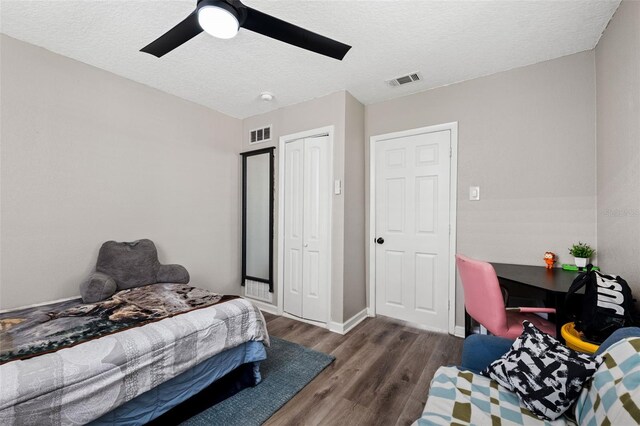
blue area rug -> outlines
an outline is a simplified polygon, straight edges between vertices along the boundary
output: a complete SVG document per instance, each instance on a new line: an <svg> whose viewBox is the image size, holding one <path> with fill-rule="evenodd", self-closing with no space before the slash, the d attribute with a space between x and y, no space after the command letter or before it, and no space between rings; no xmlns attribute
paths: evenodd
<svg viewBox="0 0 640 426"><path fill-rule="evenodd" d="M297 344L271 336L271 347L267 349L267 359L261 363L262 382L258 385L244 390L182 423L189 426L207 425L244 426L261 425L281 407L292 398L325 368L335 360L333 356L318 352Z"/></svg>

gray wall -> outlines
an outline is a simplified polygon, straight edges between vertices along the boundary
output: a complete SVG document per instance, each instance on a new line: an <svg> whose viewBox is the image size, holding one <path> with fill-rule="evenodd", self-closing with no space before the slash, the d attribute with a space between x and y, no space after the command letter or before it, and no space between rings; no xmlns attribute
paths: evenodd
<svg viewBox="0 0 640 426"><path fill-rule="evenodd" d="M343 194L333 197L332 321L343 322L365 306L365 263L360 251L367 246L367 224L361 221L368 207L368 141L370 136L452 121L459 121L458 232L457 251L492 261L542 265L543 251L554 250L563 262L571 261L566 249L577 239L596 244L596 95L596 61L598 89L598 263L628 278L638 289L638 242L640 238L639 150L638 3L623 2L595 52L586 52L364 107L347 92L339 92L241 121L5 36L0 37L2 100L0 230L0 309L77 295L77 284L92 270L100 243L106 239L127 240L148 237L157 241L162 261L183 263L192 272L192 283L226 293L239 292L239 152L276 144L280 136L334 124L334 178L343 180ZM248 130L273 124L272 143L249 146ZM468 202L468 186L481 185L482 201ZM459 289L457 325L462 325L462 297Z"/></svg>
<svg viewBox="0 0 640 426"><path fill-rule="evenodd" d="M334 179L344 180L345 122L345 92L337 92L326 96L302 103L281 108L271 112L243 119L242 150L246 151L278 145L280 137L300 132L333 125L335 128L333 152ZM332 273L331 296L331 321L342 322L343 318L343 286L344 264L344 199L343 195L333 195L332 228ZM249 145L249 132L254 129L272 125L272 141L253 145ZM276 149L276 200L278 199L278 153ZM277 271L278 259L277 238L274 245L274 252L275 271ZM275 236L279 232L276 219L275 229ZM278 205L276 201L276 218L278 218ZM277 293L274 293L274 302L277 301Z"/></svg>
<svg viewBox="0 0 640 426"><path fill-rule="evenodd" d="M364 107L360 102L347 92L346 97L346 106L345 163L345 174L343 188L345 202L344 221L344 254L347 259L344 264L344 321L348 320L361 311L367 306L366 295L365 256L365 247L367 240L365 229L365 170Z"/></svg>
<svg viewBox="0 0 640 426"><path fill-rule="evenodd" d="M240 279L239 250L239 175L238 158L241 121L98 69L2 35L0 39L2 104L1 161L0 308L8 308L78 295L78 285L94 267L98 249L103 241L151 238L157 243L161 261L184 264L190 272L193 284L224 293L238 293Z"/></svg>
<svg viewBox="0 0 640 426"><path fill-rule="evenodd" d="M594 52L590 51L367 106L366 111L366 141L374 135L455 121L459 122L457 252L490 261L543 265L543 252L550 250L558 253L561 262L571 262L567 247L580 240L596 245L595 117ZM463 325L462 290L457 286L457 325ZM467 199L470 185L481 186L481 201L472 202Z"/></svg>
<svg viewBox="0 0 640 426"><path fill-rule="evenodd" d="M598 260L604 271L620 275L628 281L637 297L640 293L640 2L624 0L621 4L608 26L595 50L597 99L597 181L598 193L597 212L598 234Z"/></svg>
<svg viewBox="0 0 640 426"><path fill-rule="evenodd" d="M332 227L332 272L331 295L331 321L341 323L366 308L365 291L364 236L364 106L347 92L341 91L319 98L248 118L243 121L242 147L244 151L279 145L279 137L331 125L335 126L333 153L333 179L341 179L343 186L342 194L333 196ZM249 145L249 132L254 129L272 124L272 141L253 145ZM278 199L278 154L276 150L276 200ZM277 240L275 246L275 269L277 272ZM277 220L274 234L278 235ZM279 215L276 202L276 217ZM277 292L274 298L277 302Z"/></svg>

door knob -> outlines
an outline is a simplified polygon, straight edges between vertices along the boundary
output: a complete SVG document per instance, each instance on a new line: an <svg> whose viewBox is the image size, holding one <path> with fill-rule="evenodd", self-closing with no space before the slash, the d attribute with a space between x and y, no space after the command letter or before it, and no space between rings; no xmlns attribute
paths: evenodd
<svg viewBox="0 0 640 426"><path fill-rule="evenodd" d="M384 244L384 239L381 237L380 237L376 239L376 243L380 244Z"/></svg>

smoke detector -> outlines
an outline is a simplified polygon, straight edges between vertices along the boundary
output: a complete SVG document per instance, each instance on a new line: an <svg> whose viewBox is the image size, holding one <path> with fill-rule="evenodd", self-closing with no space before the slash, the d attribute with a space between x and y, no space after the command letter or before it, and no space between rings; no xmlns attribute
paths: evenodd
<svg viewBox="0 0 640 426"><path fill-rule="evenodd" d="M387 80L387 84L393 87L396 87L416 82L422 81L422 75L418 72L413 73L402 76L389 80Z"/></svg>
<svg viewBox="0 0 640 426"><path fill-rule="evenodd" d="M273 100L274 96L272 93L268 92L265 91L260 94L260 98L262 101L269 102Z"/></svg>

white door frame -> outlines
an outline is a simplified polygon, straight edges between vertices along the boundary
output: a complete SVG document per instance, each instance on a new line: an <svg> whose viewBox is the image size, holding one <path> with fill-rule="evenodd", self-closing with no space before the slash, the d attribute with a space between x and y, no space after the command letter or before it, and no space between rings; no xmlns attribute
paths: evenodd
<svg viewBox="0 0 640 426"><path fill-rule="evenodd" d="M369 154L370 175L369 180L370 186L369 221L369 278L368 282L369 298L369 312L371 316L376 316L376 262L374 237L376 237L375 229L376 219L375 211L376 201L375 196L376 168L376 143L383 140L393 139L446 130L451 131L450 182L450 214L449 259L449 301L448 330L449 334L455 334L456 302L456 272L455 259L456 249L457 181L457 156L458 134L458 122L452 122L443 124L424 127L374 136L370 137Z"/></svg>
<svg viewBox="0 0 640 426"><path fill-rule="evenodd" d="M295 317L284 312L284 225L284 190L285 144L300 139L319 136L328 135L329 151L328 150L329 162L329 189L333 188L334 164L333 152L334 134L335 130L333 125L296 133L279 137L278 172L278 252L277 291L277 305L278 315L284 316L324 327L328 327L331 320L332 270L332 255L333 233L332 221L333 213L333 191L330 191L331 196L329 200L329 230L330 230L328 250L329 268L329 287L327 290L327 317L325 323L320 323L302 318Z"/></svg>

